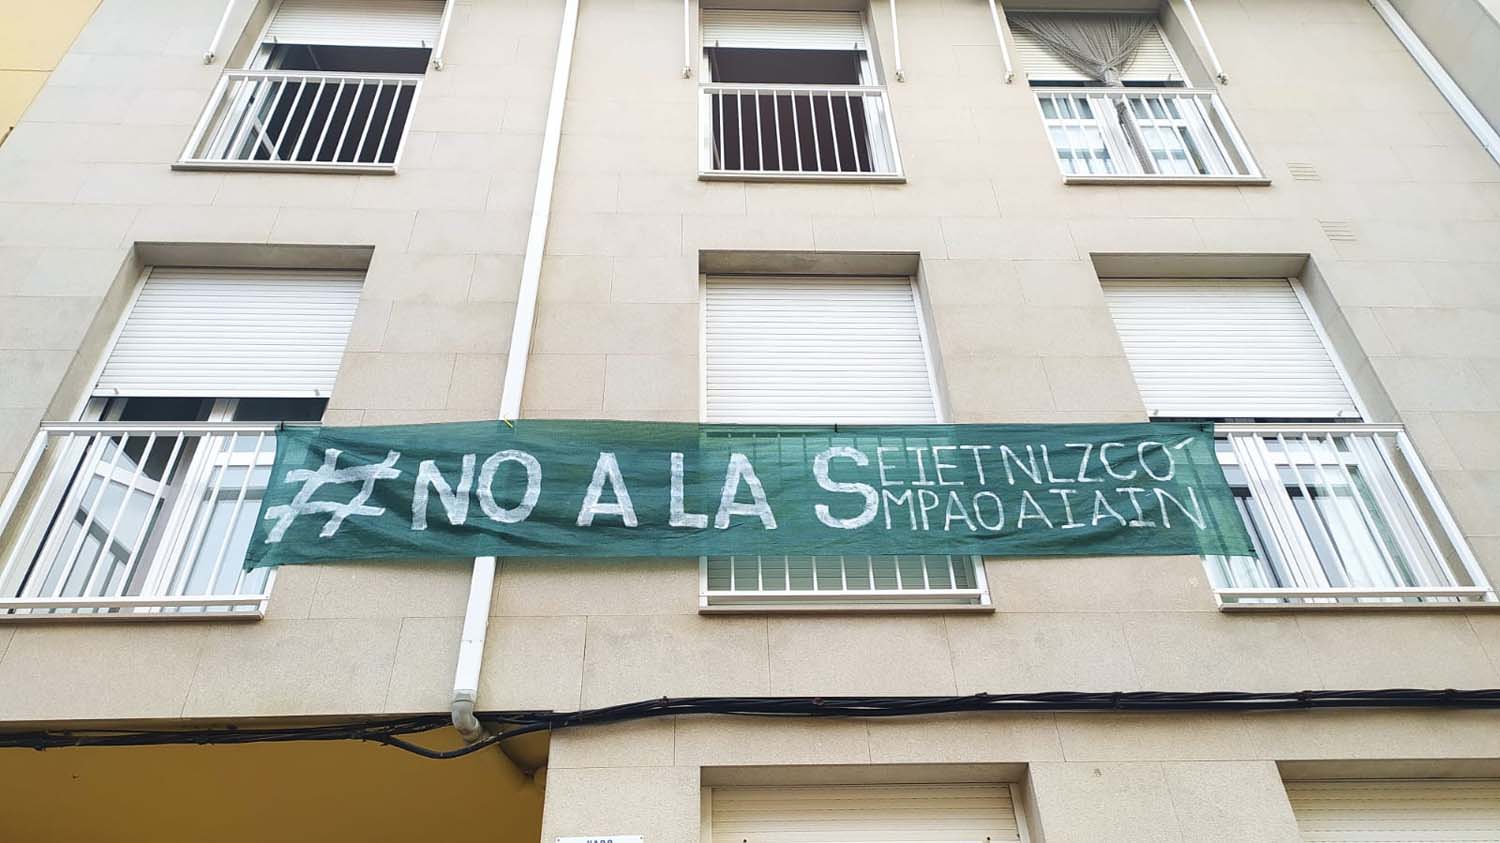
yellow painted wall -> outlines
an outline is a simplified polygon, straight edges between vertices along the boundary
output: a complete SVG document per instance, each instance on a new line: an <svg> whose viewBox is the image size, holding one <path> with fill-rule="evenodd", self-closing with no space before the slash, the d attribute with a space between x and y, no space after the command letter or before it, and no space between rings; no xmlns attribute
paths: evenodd
<svg viewBox="0 0 1500 843"><path fill-rule="evenodd" d="M13 127L97 7L100 0L0 0L0 137Z"/></svg>
<svg viewBox="0 0 1500 843"><path fill-rule="evenodd" d="M527 778L495 747L455 760L433 761L373 743L342 741L215 746L126 747L46 750L0 749L0 841L109 841L113 843L200 841L260 843L302 841L442 841L446 843L536 843L540 835L544 773ZM449 748L457 742L452 740L434 742Z"/></svg>

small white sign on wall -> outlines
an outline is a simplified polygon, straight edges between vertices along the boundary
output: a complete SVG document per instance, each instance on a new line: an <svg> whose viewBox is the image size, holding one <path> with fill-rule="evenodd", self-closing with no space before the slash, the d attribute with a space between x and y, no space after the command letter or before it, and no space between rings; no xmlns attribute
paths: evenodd
<svg viewBox="0 0 1500 843"><path fill-rule="evenodd" d="M644 843L643 835L615 835L595 835L559 837L555 838L555 843Z"/></svg>

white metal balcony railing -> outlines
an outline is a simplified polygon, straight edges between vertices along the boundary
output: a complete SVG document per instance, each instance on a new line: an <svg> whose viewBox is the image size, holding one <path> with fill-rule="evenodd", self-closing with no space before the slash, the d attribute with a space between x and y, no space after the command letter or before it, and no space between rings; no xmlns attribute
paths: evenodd
<svg viewBox="0 0 1500 843"><path fill-rule="evenodd" d="M755 84L706 84L701 86L700 171L704 177L810 179L842 178L900 180L901 168L886 90L878 86Z"/></svg>
<svg viewBox="0 0 1500 843"><path fill-rule="evenodd" d="M271 579L268 569L243 572L241 566L275 454L274 424L212 423L182 424L78 423L43 425L0 507L0 618L53 618L85 615L112 618L210 617L258 617L263 614Z"/></svg>
<svg viewBox="0 0 1500 843"><path fill-rule="evenodd" d="M776 607L856 605L891 607L913 606L988 607L990 602L982 561L977 557L953 555L860 556L767 556L739 555L703 557L700 568L700 605L705 609L729 607Z"/></svg>
<svg viewBox="0 0 1500 843"><path fill-rule="evenodd" d="M227 71L218 83L177 164L180 168L238 168L311 171L393 172L400 161L409 123L421 85L421 75L270 71Z"/></svg>
<svg viewBox="0 0 1500 843"><path fill-rule="evenodd" d="M1495 594L1439 496L1436 488L1401 425L1353 424L1321 426L1218 425L1218 454L1259 557L1209 557L1205 560L1222 609L1352 605L1459 607L1496 603Z"/></svg>
<svg viewBox="0 0 1500 843"><path fill-rule="evenodd" d="M1216 91L1169 88L1037 88L1036 94L1046 129L1063 174L1071 181L1146 180L1166 181L1263 180L1260 171Z"/></svg>

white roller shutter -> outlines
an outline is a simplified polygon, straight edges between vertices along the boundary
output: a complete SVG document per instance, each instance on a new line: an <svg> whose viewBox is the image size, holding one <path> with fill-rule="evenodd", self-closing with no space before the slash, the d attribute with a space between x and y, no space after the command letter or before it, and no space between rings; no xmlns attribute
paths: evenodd
<svg viewBox="0 0 1500 843"><path fill-rule="evenodd" d="M269 26L265 40L270 43L351 46L433 48L439 36L444 0L281 0Z"/></svg>
<svg viewBox="0 0 1500 843"><path fill-rule="evenodd" d="M362 280L358 273L211 269L154 269L146 281L112 349L93 393L112 396L316 397L331 394L360 295Z"/></svg>
<svg viewBox="0 0 1500 843"><path fill-rule="evenodd" d="M1437 841L1500 841L1500 779L1459 779L1389 780L1361 780L1291 781L1285 785L1304 841L1347 843L1358 841L1401 841L1405 843L1433 843Z"/></svg>
<svg viewBox="0 0 1500 843"><path fill-rule="evenodd" d="M992 843L1022 840L1009 787L1003 784L903 785L865 785L713 788L710 792L710 843L877 843L894 840L903 843L938 843L942 841L988 841Z"/></svg>
<svg viewBox="0 0 1500 843"><path fill-rule="evenodd" d="M1145 403L1152 415L1168 417L1295 419L1359 418L1358 410L1311 317L1287 279L1262 280L1147 280L1107 281L1103 284L1107 302Z"/></svg>
<svg viewBox="0 0 1500 843"><path fill-rule="evenodd" d="M702 11L702 41L705 47L784 49L865 50L867 46L861 14L857 12L827 11L774 11L707 9Z"/></svg>
<svg viewBox="0 0 1500 843"><path fill-rule="evenodd" d="M1185 74L1168 44L1159 26L1154 24L1143 38L1136 52L1123 69L1122 82L1186 82ZM1056 55L1049 47L1030 33L1018 27L1011 27L1011 34L1020 64L1030 81L1091 83L1093 81Z"/></svg>
<svg viewBox="0 0 1500 843"><path fill-rule="evenodd" d="M939 421L919 308L909 279L801 277L715 277L707 283L705 309L706 419L713 422L845 423L927 423Z"/></svg>

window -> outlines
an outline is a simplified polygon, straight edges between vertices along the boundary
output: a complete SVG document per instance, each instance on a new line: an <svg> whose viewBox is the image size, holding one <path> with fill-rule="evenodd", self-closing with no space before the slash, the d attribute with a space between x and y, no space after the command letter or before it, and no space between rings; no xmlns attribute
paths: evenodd
<svg viewBox="0 0 1500 843"><path fill-rule="evenodd" d="M711 422L795 424L922 424L942 421L916 288L910 278L718 276L707 279L704 294L704 420ZM834 556L712 556L704 558L701 587L704 607L855 604L870 606L988 606L989 600L982 565L977 558L957 556Z"/></svg>
<svg viewBox="0 0 1500 843"><path fill-rule="evenodd" d="M320 420L336 374L359 295L360 277L350 273L157 269L150 272L119 331L79 422L45 423L0 509L0 618L261 616L271 583L268 570L240 571L274 457L277 424Z"/></svg>
<svg viewBox="0 0 1500 843"><path fill-rule="evenodd" d="M1362 779L1291 781L1284 783L1303 839L1344 843L1367 841L1478 841L1495 839L1500 825L1500 779Z"/></svg>
<svg viewBox="0 0 1500 843"><path fill-rule="evenodd" d="M939 843L943 841L988 841L994 843L1029 840L1026 825L1015 809L1020 800L1014 786L1005 784L866 784L834 786L713 787L704 789L702 843L838 843L856 840L885 840L909 843Z"/></svg>
<svg viewBox="0 0 1500 843"><path fill-rule="evenodd" d="M396 169L422 78L441 29L444 0L279 0L245 69L225 72L180 159L178 167L239 167L304 171L392 172Z"/></svg>
<svg viewBox="0 0 1500 843"><path fill-rule="evenodd" d="M1296 282L1273 280L1137 280L1104 282L1105 295L1143 399L1154 418L1215 419L1219 457L1257 550L1257 557L1208 557L1205 562L1222 609L1243 609L1298 605L1458 606L1496 599L1400 425L1367 423Z"/></svg>
<svg viewBox="0 0 1500 843"><path fill-rule="evenodd" d="M736 177L899 179L901 174L886 92L878 81L862 16L856 12L812 11L769 11L705 9L702 14L701 114L701 173L706 177Z"/></svg>
<svg viewBox="0 0 1500 843"><path fill-rule="evenodd" d="M1260 180L1260 173L1214 89L1194 89L1155 17L1141 14L1079 13L1017 13L1010 16L1012 37L1030 85L1034 88L1042 118L1062 172L1068 181L1128 180ZM1115 47L1138 35L1139 41L1116 66L1107 65Z"/></svg>

